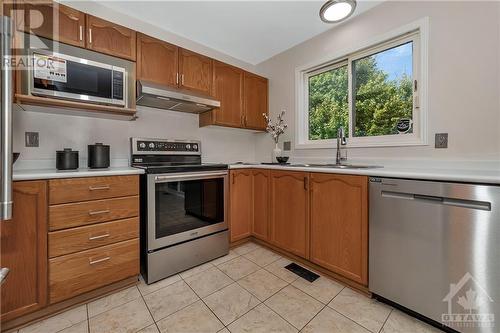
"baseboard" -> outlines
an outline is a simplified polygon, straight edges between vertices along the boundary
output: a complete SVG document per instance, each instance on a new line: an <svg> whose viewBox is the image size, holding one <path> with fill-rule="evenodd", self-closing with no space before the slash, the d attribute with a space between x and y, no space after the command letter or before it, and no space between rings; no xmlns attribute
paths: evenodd
<svg viewBox="0 0 500 333"><path fill-rule="evenodd" d="M67 300L54 304L48 305L47 307L11 320L10 321L1 323L0 332L7 332L11 330L16 330L23 327L57 314L76 307L91 301L108 295L127 288L138 283L138 276L133 276L131 277L117 282L91 291L71 298Z"/></svg>

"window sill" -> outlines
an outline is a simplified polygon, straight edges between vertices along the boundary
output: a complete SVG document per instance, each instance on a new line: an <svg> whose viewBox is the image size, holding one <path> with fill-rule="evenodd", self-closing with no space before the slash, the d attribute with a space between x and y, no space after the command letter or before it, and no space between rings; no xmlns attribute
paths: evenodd
<svg viewBox="0 0 500 333"><path fill-rule="evenodd" d="M344 148L362 148L401 147L424 146L428 146L427 142L423 140L413 138L408 140L400 141L389 141L391 140L375 142L374 141L368 142L364 140L357 140L354 142L349 142ZM320 142L315 142L295 143L295 149L301 150L304 149L336 149L337 145L335 140L327 140Z"/></svg>

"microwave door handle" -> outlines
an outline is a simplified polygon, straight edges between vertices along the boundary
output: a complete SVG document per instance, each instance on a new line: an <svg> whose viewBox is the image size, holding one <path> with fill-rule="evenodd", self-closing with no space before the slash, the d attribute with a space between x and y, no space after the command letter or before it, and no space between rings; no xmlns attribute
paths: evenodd
<svg viewBox="0 0 500 333"><path fill-rule="evenodd" d="M0 28L1 30L1 59L2 63L1 88L1 107L0 124L1 128L0 147L1 156L0 167L0 220L7 220L12 218L12 160L13 156L12 151L12 84L12 70L7 67L10 59L12 35L12 23L11 19L5 16L0 16L1 22Z"/></svg>

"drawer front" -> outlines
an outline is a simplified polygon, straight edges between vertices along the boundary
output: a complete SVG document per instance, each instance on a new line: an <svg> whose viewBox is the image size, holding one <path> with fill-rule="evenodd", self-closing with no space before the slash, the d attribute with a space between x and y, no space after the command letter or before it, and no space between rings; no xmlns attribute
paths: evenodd
<svg viewBox="0 0 500 333"><path fill-rule="evenodd" d="M49 232L48 237L48 242L49 258L51 258L90 249L139 237L139 217L127 219L74 228L53 232Z"/></svg>
<svg viewBox="0 0 500 333"><path fill-rule="evenodd" d="M139 196L128 197L91 201L78 203L57 205L49 207L49 230L52 231L74 227L127 218L139 216Z"/></svg>
<svg viewBox="0 0 500 333"><path fill-rule="evenodd" d="M58 257L49 260L49 287L50 303L55 303L75 296L83 293L124 279L139 274L139 239L134 239L94 249Z"/></svg>
<svg viewBox="0 0 500 333"><path fill-rule="evenodd" d="M139 191L138 185L139 181L137 174L129 176L120 176L98 177L81 178L59 179L49 180L49 205L92 200L118 197L138 195Z"/></svg>

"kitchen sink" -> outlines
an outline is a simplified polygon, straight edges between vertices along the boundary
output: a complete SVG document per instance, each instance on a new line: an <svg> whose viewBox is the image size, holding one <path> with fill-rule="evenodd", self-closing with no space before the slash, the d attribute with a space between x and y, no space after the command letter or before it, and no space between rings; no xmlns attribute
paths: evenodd
<svg viewBox="0 0 500 333"><path fill-rule="evenodd" d="M367 169L378 168L382 168L382 166L364 165L343 164L292 164L289 166L294 167L311 167L326 168L347 169Z"/></svg>

